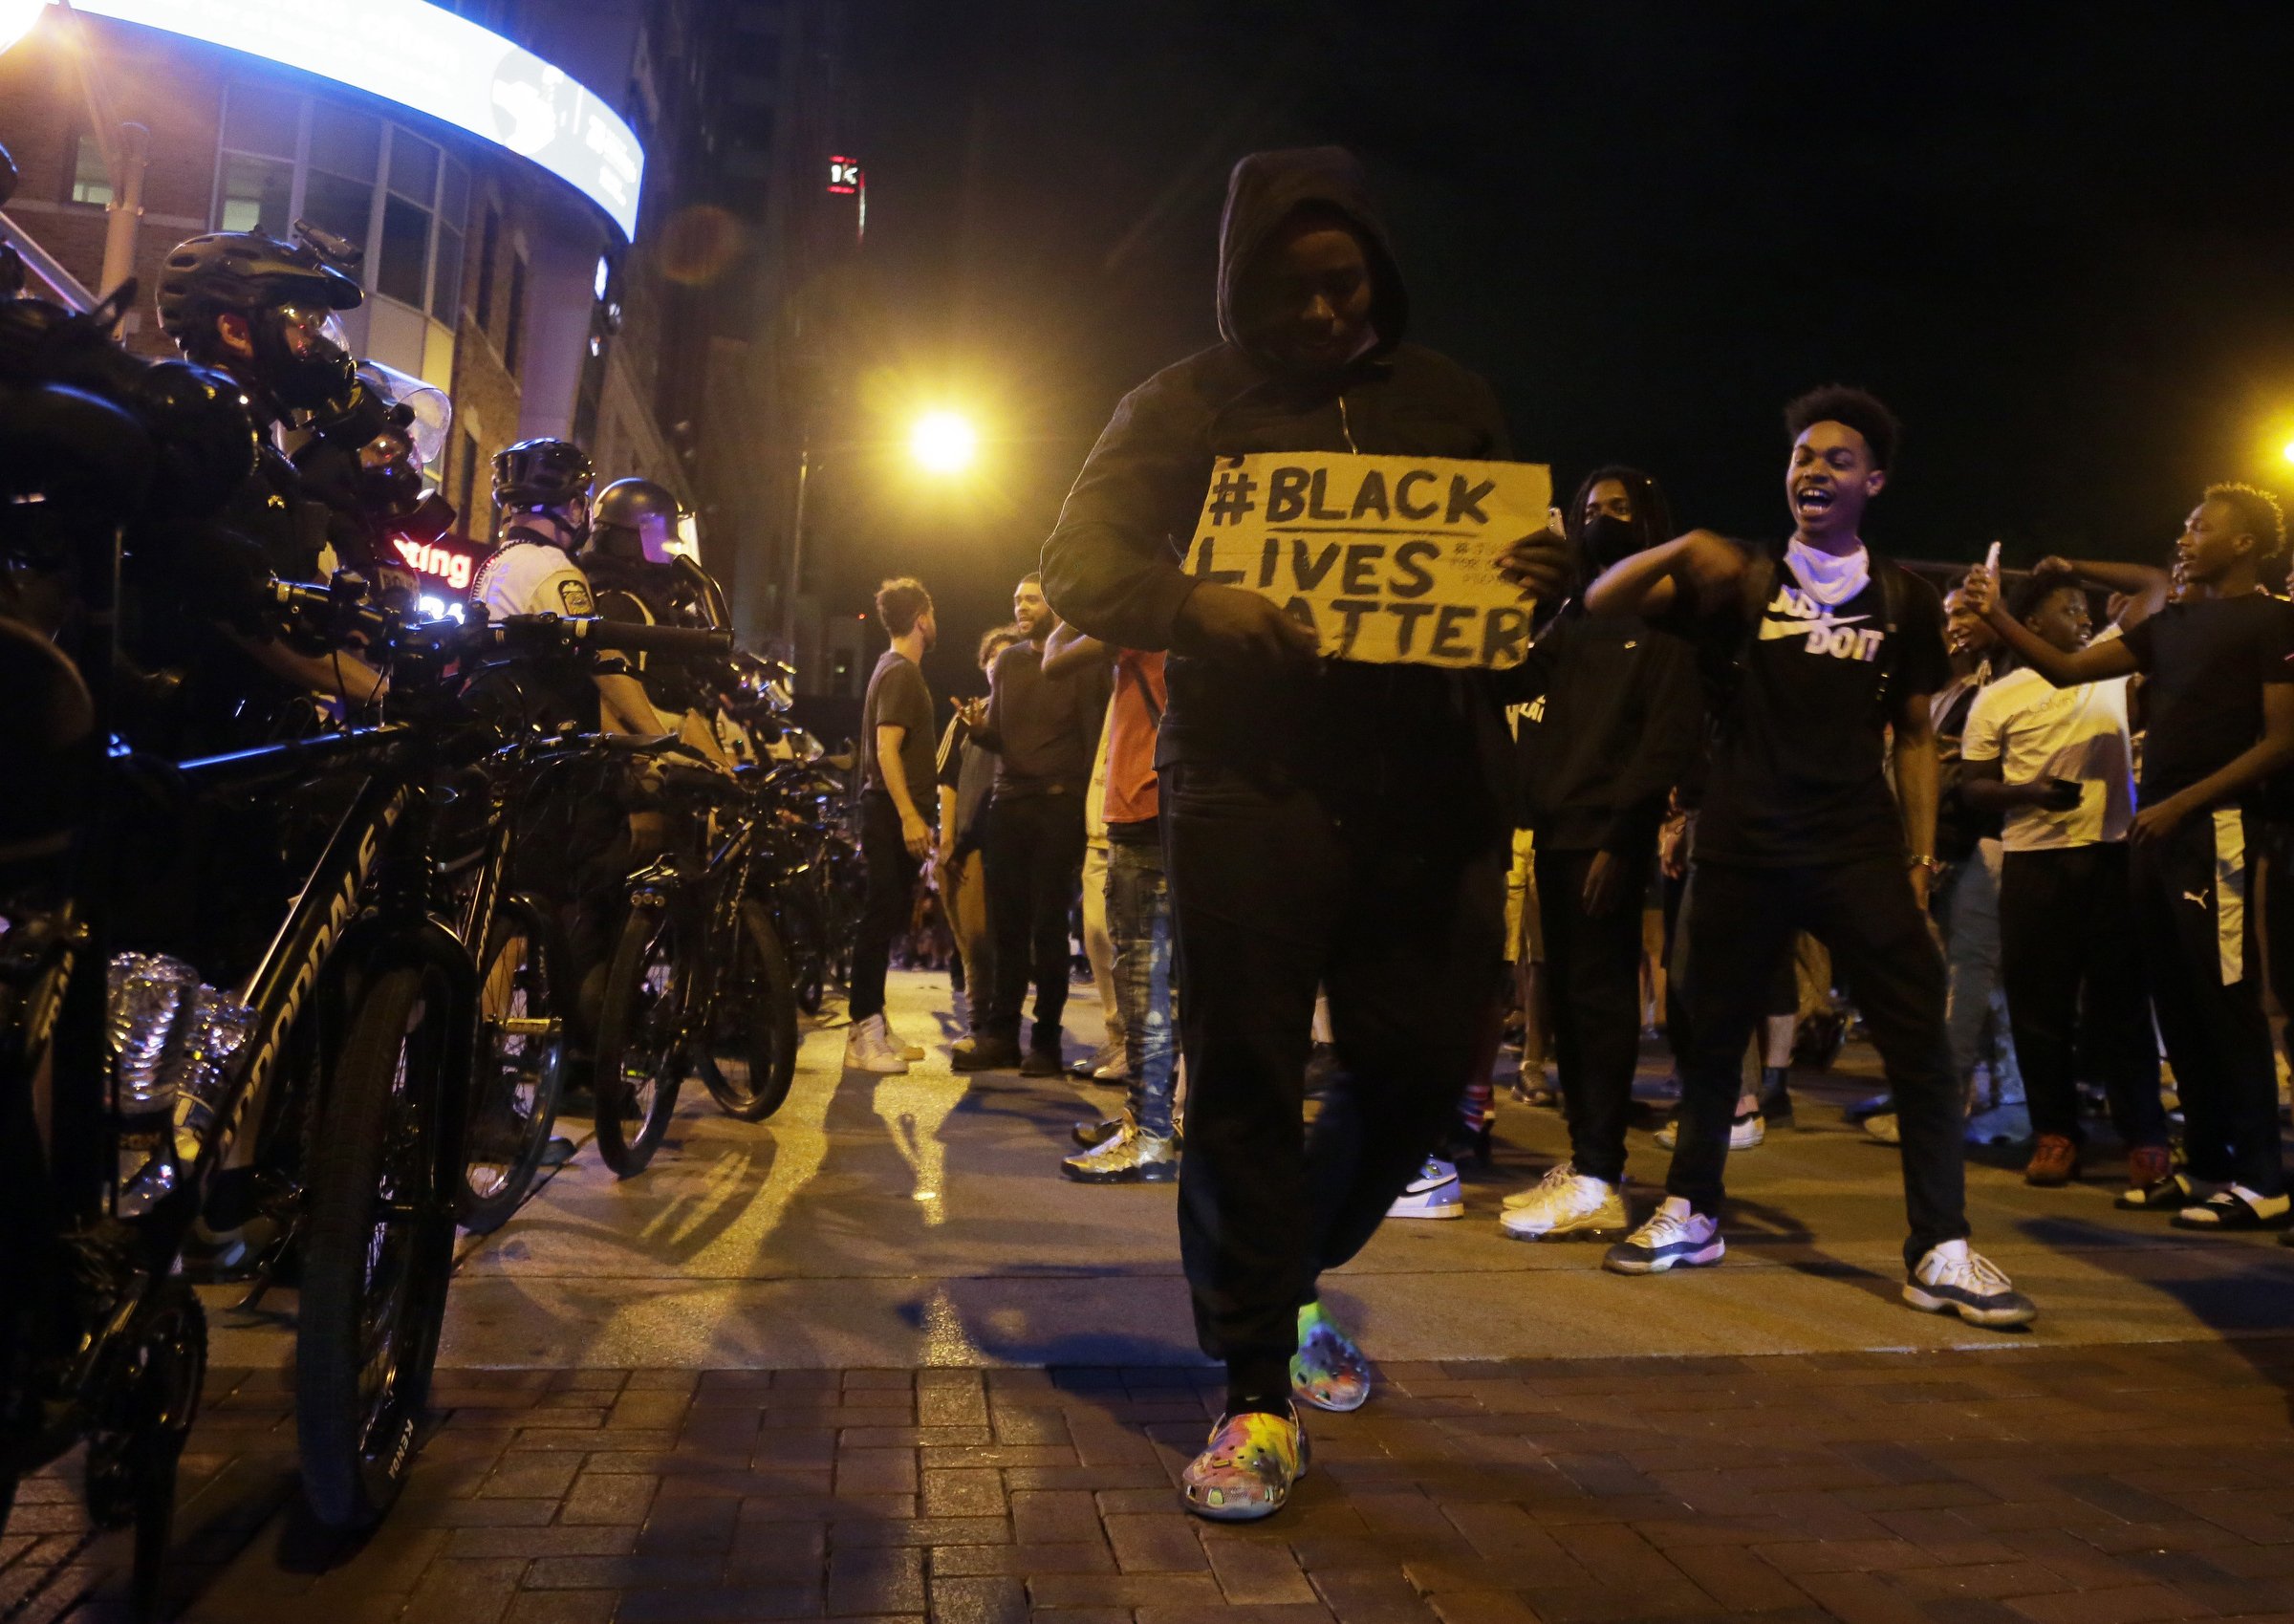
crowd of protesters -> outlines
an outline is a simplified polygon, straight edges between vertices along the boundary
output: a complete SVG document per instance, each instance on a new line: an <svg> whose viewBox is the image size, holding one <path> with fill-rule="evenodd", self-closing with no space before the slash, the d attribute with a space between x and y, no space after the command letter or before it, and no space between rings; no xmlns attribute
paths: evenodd
<svg viewBox="0 0 2294 1624"><path fill-rule="evenodd" d="M958 1071L1090 1075L1129 1089L1121 1114L1079 1126L1063 1174L1089 1184L1178 1180L1179 1243L1202 1346L1227 1367L1225 1414L1183 1480L1189 1508L1227 1520L1279 1509L1308 1458L1300 1406L1349 1411L1372 1397L1374 1371L1315 1288L1389 1218L1462 1215L1456 1158L1488 1155L1495 1068L1508 1016L1521 1024L1519 1096L1561 1105L1570 1155L1503 1206L1511 1238L1604 1237L1609 1270L1641 1277L1722 1260L1725 1164L1789 1115L1793 1044L1852 1008L1886 1073L1865 1129L1900 1151L1906 1303L1990 1328L2027 1324L2037 1308L1971 1241L1963 1175L1970 1112L2020 1093L2029 1112L2028 1182L2060 1186L2083 1171L2087 1087L2098 1087L2125 1158L2120 1205L2208 1232L2288 1224L2265 976L2294 980L2294 620L2276 502L2244 485L2208 487L2161 567L2045 560L2003 585L1994 557L1948 595L1864 545L1865 519L1897 467L1899 423L1871 394L1827 386L1785 408L1787 539L1779 546L1677 530L1663 490L1638 469L1602 466L1505 563L1541 617L1526 662L1502 672L1318 660L1311 635L1269 599L1180 568L1215 455L1259 449L1509 458L1496 398L1475 375L1403 338L1409 310L1388 238L1349 158L1322 149L1251 157L1236 168L1221 236L1218 344L1127 396L1090 456L1006 628L979 645L989 691L939 730L918 661L937 630L921 585L888 581L876 602L890 643L865 699L867 915L855 964L847 1066L894 1072L920 1056L883 1024L883 963L929 859L958 944L970 1032L952 1049ZM1628 1136L1644 1037L1660 1024L1678 1089L1659 1199L1628 1210ZM1061 1026L1078 935L1100 988L1108 1043L1067 1069Z"/></svg>

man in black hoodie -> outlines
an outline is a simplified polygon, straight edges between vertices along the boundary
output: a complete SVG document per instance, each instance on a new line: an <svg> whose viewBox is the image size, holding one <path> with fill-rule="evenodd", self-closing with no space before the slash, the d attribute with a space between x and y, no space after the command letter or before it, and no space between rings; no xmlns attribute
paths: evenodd
<svg viewBox="0 0 2294 1624"><path fill-rule="evenodd" d="M1507 802L1502 703L1487 673L1316 660L1312 636L1266 598L1187 574L1180 565L1218 455L1312 450L1503 460L1510 448L1495 396L1483 381L1439 355L1403 342L1408 301L1357 164L1341 149L1254 154L1235 167L1223 221L1218 312L1223 342L1160 373L1124 399L1087 462L1044 552L1046 594L1071 625L1123 647L1171 651L1159 751L1168 865L1185 989L1179 1015L1191 1090L1180 1193L1180 1244L1203 1348L1228 1364L1227 1413L1184 1478L1189 1508L1222 1520L1264 1516L1280 1506L1306 1458L1293 1399L1345 1411L1369 1397L1370 1366L1316 1303L1316 1277L1357 1252L1439 1137L1467 1080L1478 1016L1499 951ZM1309 1136L1302 1134L1303 1086L1317 985L1327 986L1343 1072ZM1542 594L1562 575L1565 543L1542 534L1515 547L1516 576Z"/></svg>
<svg viewBox="0 0 2294 1624"><path fill-rule="evenodd" d="M1573 600L1536 639L1524 677L1539 690L1519 725L1523 823L1534 831L1536 887L1551 985L1555 1055L1573 1153L1532 1189L1508 1201L1501 1224L1508 1236L1527 1240L1624 1231L1623 1183L1633 1080L1638 1058L1642 904L1669 794L1697 763L1702 710L1694 651L1685 640L1655 630L1637 617L1592 617ZM1611 466L1588 475L1566 516L1587 583L1625 557L1671 539L1670 509L1656 481L1634 469Z"/></svg>

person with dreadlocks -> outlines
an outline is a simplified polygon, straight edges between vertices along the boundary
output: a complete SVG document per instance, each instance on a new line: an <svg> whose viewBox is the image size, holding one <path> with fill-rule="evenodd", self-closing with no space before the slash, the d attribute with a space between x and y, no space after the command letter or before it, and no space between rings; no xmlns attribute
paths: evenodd
<svg viewBox="0 0 2294 1624"><path fill-rule="evenodd" d="M1528 1191L1508 1199L1500 1222L1506 1235L1524 1240L1622 1231L1627 1225L1621 1195L1632 1087L1638 1052L1642 904L1669 795L1695 762L1702 709L1691 646L1634 617L1596 619L1571 599L1537 639L1527 663L1535 695L1518 714L1519 817L1535 834L1534 869L1550 986L1555 1057L1573 1154ZM1563 518L1584 581L1670 537L1672 518L1663 492L1650 476L1628 466L1604 466L1586 476Z"/></svg>
<svg viewBox="0 0 2294 1624"><path fill-rule="evenodd" d="M2175 1226L2212 1232L2285 1227L2294 1216L2283 1172L2272 1047L2262 1004L2246 813L2271 775L2294 761L2294 606L2268 594L2264 581L2280 577L2286 538L2279 505L2268 493L2241 484L2214 484L2190 513L2175 552L2186 590L2170 603L2164 576L2141 583L2153 611L2117 638L2065 651L2010 613L1987 569L1972 572L1965 591L2005 642L2038 674L2060 689L2141 672L2147 728L2129 857L2133 919L2158 1023L2184 1108L2186 1167L2123 1193L2121 1207L2172 1212ZM2077 574L2116 587L2125 583L2083 564Z"/></svg>

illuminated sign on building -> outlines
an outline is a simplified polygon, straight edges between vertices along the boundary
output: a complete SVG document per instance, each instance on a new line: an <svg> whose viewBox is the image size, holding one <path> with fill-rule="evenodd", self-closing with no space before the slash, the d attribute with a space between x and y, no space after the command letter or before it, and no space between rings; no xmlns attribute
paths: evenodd
<svg viewBox="0 0 2294 1624"><path fill-rule="evenodd" d="M842 156L832 156L829 161L830 167L827 190L830 194L855 197L856 201L856 241L864 240L867 216L867 197L864 172L856 160Z"/></svg>
<svg viewBox="0 0 2294 1624"><path fill-rule="evenodd" d="M408 568L460 594L466 593L472 580L479 552L451 541L430 542L400 536L393 538L393 544Z"/></svg>
<svg viewBox="0 0 2294 1624"><path fill-rule="evenodd" d="M436 118L528 159L589 196L627 236L635 235L644 152L633 131L601 98L556 67L486 29L423 0L73 0L77 10L184 35L319 76Z"/></svg>

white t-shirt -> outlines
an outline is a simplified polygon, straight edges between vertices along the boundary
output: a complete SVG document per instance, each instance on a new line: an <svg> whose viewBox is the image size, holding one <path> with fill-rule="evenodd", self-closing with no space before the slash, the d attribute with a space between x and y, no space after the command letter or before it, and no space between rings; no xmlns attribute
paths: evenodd
<svg viewBox="0 0 2294 1624"><path fill-rule="evenodd" d="M563 549L546 542L514 542L489 556L482 565L471 587L472 596L486 607L489 617L549 613L563 616L588 616L595 613L588 578Z"/></svg>
<svg viewBox="0 0 2294 1624"><path fill-rule="evenodd" d="M2126 677L2057 689L2035 671L2023 666L1982 688L1967 716L1960 753L1966 762L2002 760L2002 781L2013 786L2048 776L2081 781L2084 790L2078 806L2061 813L2033 807L2016 808L2005 816L2002 842L2008 852L2057 849L2125 840L2132 818L2133 787L2127 707Z"/></svg>

